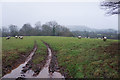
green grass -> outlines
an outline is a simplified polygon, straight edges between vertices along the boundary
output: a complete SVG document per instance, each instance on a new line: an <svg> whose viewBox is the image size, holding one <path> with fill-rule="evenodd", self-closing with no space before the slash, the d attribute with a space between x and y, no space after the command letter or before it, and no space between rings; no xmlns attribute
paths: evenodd
<svg viewBox="0 0 120 80"><path fill-rule="evenodd" d="M35 54L37 54L33 57L35 57L33 60L34 65L35 64L38 64L45 59L45 58L47 52L47 48L43 42L39 40L40 41L36 40L38 45L38 48Z"/></svg>
<svg viewBox="0 0 120 80"><path fill-rule="evenodd" d="M29 52L33 49L34 41L34 37L33 39L30 37L26 37L22 40L20 39L16 39L12 37L11 39L7 40L5 39L7 38L2 38L2 58L4 63L2 64L7 64L5 65L10 64L10 61L14 61L19 58L20 55L23 54L28 54L28 52Z"/></svg>
<svg viewBox="0 0 120 80"><path fill-rule="evenodd" d="M8 61L7 63L11 60L15 60L20 57L18 55L26 52L32 49L33 48L34 40L36 40L38 45L38 49L36 53L33 58L32 62L36 65L38 64L45 59L46 51L46 46L40 41L42 40L48 43L51 47L56 53L59 65L60 66L64 67L65 71L66 72L70 75L69 76L76 78L85 78L83 77L91 78L114 77L118 77L118 72L115 70L117 67L118 65L117 60L118 62L118 58L117 53L113 55L108 51L106 51L106 47L111 46L112 43L116 43L119 41L115 40L109 40L109 39L105 42L102 41L104 40L96 39L83 39L85 38L80 39L72 37L56 37L44 36L38 37L33 36L29 37L26 37L22 40L17 40L13 38L9 40L5 40L3 37L3 58ZM113 67L113 68L110 67L110 65ZM8 57L5 57L6 56Z"/></svg>
<svg viewBox="0 0 120 80"><path fill-rule="evenodd" d="M15 39L14 37L10 38L12 39L6 40L6 38L2 38L2 51L5 52L3 51L7 52L6 51L16 50L20 51L24 51L28 49L32 49L34 44L34 38L29 37L25 37L22 41L22 39Z"/></svg>
<svg viewBox="0 0 120 80"><path fill-rule="evenodd" d="M102 41L104 40L94 39L81 39L69 37L41 37L41 39L48 43L57 53L57 54L59 65L60 66L64 67L66 72L70 74L69 75L75 78L84 78L82 77L94 78L111 77L118 77L118 72L115 70L109 67L108 64L113 65L113 67L117 68L118 65L117 60L118 62L118 58L117 54L116 54L112 56L107 52L104 52L105 47L110 46L111 43L116 43L119 41L115 40L108 40L105 42Z"/></svg>
<svg viewBox="0 0 120 80"><path fill-rule="evenodd" d="M37 48L38 46L37 52L36 50L34 57L33 55L33 59L32 61L34 65L33 67L39 64L44 60L45 60L45 56L47 55L47 49L46 47L40 39L39 37L27 36L25 36L24 39L15 39L14 37L10 38L12 39L6 40L6 38L2 38L2 46L3 44L2 49L2 54L3 66L5 67L10 65L11 66L12 64L18 62L16 61L21 59L19 58L23 58L20 56L25 55L31 54L30 53L33 49L34 45L34 41L38 42L37 43Z"/></svg>
<svg viewBox="0 0 120 80"><path fill-rule="evenodd" d="M36 52L35 53L35 54L32 59L32 68L34 71L39 70L44 66L46 60L47 52L47 48L44 43L40 40L40 37L36 37L35 39L36 39L38 47Z"/></svg>

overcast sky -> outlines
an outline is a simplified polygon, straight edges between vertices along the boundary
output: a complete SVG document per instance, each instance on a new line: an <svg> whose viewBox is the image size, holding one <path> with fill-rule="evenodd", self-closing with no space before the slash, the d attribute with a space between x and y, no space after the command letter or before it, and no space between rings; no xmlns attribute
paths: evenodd
<svg viewBox="0 0 120 80"><path fill-rule="evenodd" d="M11 24L14 24L18 26L19 28L23 26L23 24L28 23L29 23L34 26L34 25L37 21L41 21L42 24L49 21L57 21L59 24L64 25L83 25L87 26L91 28L106 29L110 28L117 29L118 29L118 17L117 15L109 16L105 16L105 11L101 9L100 8L100 3L98 2L36 2L38 3L34 2L29 3L23 2L6 2L2 4L2 24L3 26L7 26Z"/></svg>

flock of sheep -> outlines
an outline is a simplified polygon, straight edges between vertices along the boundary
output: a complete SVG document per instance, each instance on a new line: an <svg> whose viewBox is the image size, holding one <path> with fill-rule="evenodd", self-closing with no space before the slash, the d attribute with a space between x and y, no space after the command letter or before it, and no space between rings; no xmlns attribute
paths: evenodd
<svg viewBox="0 0 120 80"><path fill-rule="evenodd" d="M16 40L17 38L22 39L23 39L23 36L15 36ZM103 36L102 40L103 38L103 42L104 41L108 40L106 39L108 38ZM7 38L6 36L6 40L10 39L11 37L12 36L8 36ZM79 36L78 35L78 39L81 39L83 37ZM97 38L100 39L102 38ZM87 38L86 36L85 38ZM88 38L90 38L89 36Z"/></svg>
<svg viewBox="0 0 120 80"><path fill-rule="evenodd" d="M22 39L23 39L23 36L15 36L16 40L17 38ZM8 36L7 38L6 36L6 40L10 39L11 37L12 36Z"/></svg>
<svg viewBox="0 0 120 80"><path fill-rule="evenodd" d="M104 41L108 40L106 39L108 38L103 36L102 40L103 38L103 42ZM81 39L83 37L79 36L78 35L78 39ZM102 38L97 38L100 39ZM87 38L86 36L85 38ZM89 36L88 38L90 38Z"/></svg>

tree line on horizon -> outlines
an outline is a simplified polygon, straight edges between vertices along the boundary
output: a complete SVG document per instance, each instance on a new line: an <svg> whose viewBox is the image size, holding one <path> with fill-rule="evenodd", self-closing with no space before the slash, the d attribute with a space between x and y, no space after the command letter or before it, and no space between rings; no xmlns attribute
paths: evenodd
<svg viewBox="0 0 120 80"><path fill-rule="evenodd" d="M9 25L9 27L7 28L3 27L2 30L0 28L0 32L3 34L1 35L0 36L5 37L10 36L14 37L15 36L60 36L71 37L75 37L80 36L88 38L88 37L93 38L103 38L101 37L105 36L109 39L118 39L118 38L120 39L119 33L118 35L116 32L108 32L104 31L103 33L103 31L95 32L91 31L93 32L85 31L78 31L80 30L76 31L70 31L67 27L60 25L55 21L51 21L46 23L42 25L41 26L41 22L40 21L36 23L34 27L32 27L30 23L27 23L23 25L19 30L18 27L19 26L13 25Z"/></svg>
<svg viewBox="0 0 120 80"><path fill-rule="evenodd" d="M9 27L7 28L3 27L2 30L2 37L10 36L14 36L12 37L21 35L24 36L73 36L72 32L69 32L71 31L67 28L61 25L60 25L55 21L51 21L46 23L42 25L41 26L41 22L37 22L35 25L35 27L32 27L30 23L27 23L22 26L22 28L18 29L18 26L14 25L9 25Z"/></svg>

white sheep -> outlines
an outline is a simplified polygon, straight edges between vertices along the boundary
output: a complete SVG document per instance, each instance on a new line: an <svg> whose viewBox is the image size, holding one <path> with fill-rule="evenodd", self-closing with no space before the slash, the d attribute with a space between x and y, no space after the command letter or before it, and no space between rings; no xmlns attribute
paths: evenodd
<svg viewBox="0 0 120 80"><path fill-rule="evenodd" d="M103 41L106 41L107 39L107 37L103 37Z"/></svg>
<svg viewBox="0 0 120 80"><path fill-rule="evenodd" d="M19 36L20 39L23 39L23 36Z"/></svg>
<svg viewBox="0 0 120 80"><path fill-rule="evenodd" d="M81 36L78 36L78 39L81 39Z"/></svg>
<svg viewBox="0 0 120 80"><path fill-rule="evenodd" d="M16 40L18 37L19 36L15 36Z"/></svg>

